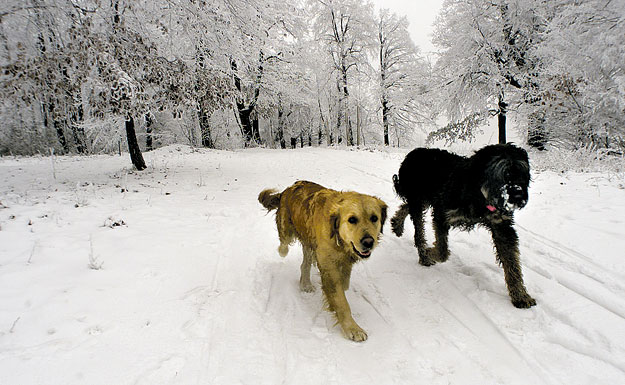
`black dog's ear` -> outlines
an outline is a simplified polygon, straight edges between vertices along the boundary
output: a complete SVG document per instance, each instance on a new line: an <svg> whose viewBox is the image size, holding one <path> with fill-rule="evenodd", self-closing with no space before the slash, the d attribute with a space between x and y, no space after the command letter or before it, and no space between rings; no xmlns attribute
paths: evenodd
<svg viewBox="0 0 625 385"><path fill-rule="evenodd" d="M332 213L330 217L330 230L331 228L330 238L333 238L336 234L337 238L340 238L338 231L340 224L340 217L338 213Z"/></svg>

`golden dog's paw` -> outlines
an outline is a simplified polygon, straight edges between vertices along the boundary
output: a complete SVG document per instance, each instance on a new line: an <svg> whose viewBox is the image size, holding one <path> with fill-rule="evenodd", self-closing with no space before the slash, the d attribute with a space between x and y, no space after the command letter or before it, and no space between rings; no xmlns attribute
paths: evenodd
<svg viewBox="0 0 625 385"><path fill-rule="evenodd" d="M361 328L357 325L354 324L353 326L349 327L344 327L343 330L344 333L347 338L356 342L362 342L367 340L368 336L366 332Z"/></svg>
<svg viewBox="0 0 625 385"><path fill-rule="evenodd" d="M289 247L290 246L281 244L278 249L279 255L284 258L288 254L289 250Z"/></svg>
<svg viewBox="0 0 625 385"><path fill-rule="evenodd" d="M313 286L311 282L300 282L300 289L302 292L311 293L315 291L315 287Z"/></svg>

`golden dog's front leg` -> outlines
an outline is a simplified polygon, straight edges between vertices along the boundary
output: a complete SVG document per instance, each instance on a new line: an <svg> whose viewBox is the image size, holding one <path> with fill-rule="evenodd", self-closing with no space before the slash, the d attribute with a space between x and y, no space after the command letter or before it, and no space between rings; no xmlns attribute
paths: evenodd
<svg viewBox="0 0 625 385"><path fill-rule="evenodd" d="M343 285L344 280L339 270L338 266L319 266L321 277L322 288L330 310L335 312L338 323L341 327L344 335L351 340L359 342L367 340L367 334L354 320L352 316L350 307L345 296Z"/></svg>

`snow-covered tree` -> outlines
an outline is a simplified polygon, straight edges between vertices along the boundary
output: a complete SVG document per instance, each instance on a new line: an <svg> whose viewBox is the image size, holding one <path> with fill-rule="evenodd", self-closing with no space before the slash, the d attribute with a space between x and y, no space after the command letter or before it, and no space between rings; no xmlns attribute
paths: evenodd
<svg viewBox="0 0 625 385"><path fill-rule="evenodd" d="M622 152L625 147L625 1L621 0L610 1L594 0L581 1L559 0L550 3L549 23L544 34L544 41L537 49L545 64L544 76L540 79L543 107L540 112L545 125L548 129L547 134L548 140L557 145L571 146L588 145L604 148L615 148Z"/></svg>
<svg viewBox="0 0 625 385"><path fill-rule="evenodd" d="M434 42L441 50L437 64L438 82L442 92L438 99L443 103L441 107L446 111L452 120L464 120L469 116L477 115L484 119L490 114L498 115L499 126L499 142L506 143L506 115L511 106L516 109L520 105L534 101L531 94L535 91L536 77L539 66L538 60L533 54L532 45L538 41L543 20L536 14L534 6L541 1L501 0L491 1L483 0L446 0L437 21Z"/></svg>
<svg viewBox="0 0 625 385"><path fill-rule="evenodd" d="M381 9L377 23L376 54L379 67L380 99L384 144L389 145L389 133L392 127L397 131L412 131L418 123L424 120L425 110L423 95L426 87L426 80L429 66L420 58L418 49L411 40L408 30L408 20L404 17L400 17L386 9ZM400 135L396 135L398 142Z"/></svg>
<svg viewBox="0 0 625 385"><path fill-rule="evenodd" d="M365 3L361 0L348 0L344 1L332 0L312 0L313 26L316 40L322 42L327 53L331 57L332 72L335 77L338 96L336 112L336 125L337 143L342 142L344 132L346 145L354 145L354 139L351 116L349 114L349 89L350 85L349 76L351 72L356 70L356 66L367 64L366 49L372 43L372 28L374 24L371 4Z"/></svg>

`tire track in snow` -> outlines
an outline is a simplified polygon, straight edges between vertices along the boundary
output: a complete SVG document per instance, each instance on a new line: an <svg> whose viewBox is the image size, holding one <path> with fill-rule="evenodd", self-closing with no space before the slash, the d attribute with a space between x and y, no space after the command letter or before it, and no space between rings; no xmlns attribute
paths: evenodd
<svg viewBox="0 0 625 385"><path fill-rule="evenodd" d="M539 384L557 384L542 369L539 364L531 361L520 351L488 314L484 313L478 305L468 297L468 293L458 287L453 277L443 268L428 267L431 271L435 296L430 298L438 304L443 311L455 320L478 339L487 349L483 354L494 355L486 361L495 360L519 373L526 373L523 377L528 379L528 383ZM464 271L467 265L462 262L462 258L455 256L454 252L449 258L454 260L460 270ZM476 292L485 291L477 286ZM418 269L420 265L415 264L413 268ZM450 340L449 344L454 345L454 341Z"/></svg>
<svg viewBox="0 0 625 385"><path fill-rule="evenodd" d="M625 317L625 304L621 295L625 290L619 281L620 275L604 268L596 264L595 260L558 242L519 226L520 229L534 241L549 249L544 252L535 250L534 254L545 259L539 263L524 263L525 267L546 279L562 287L575 295L588 301L623 321ZM589 359L598 361L620 372L625 374L625 360L619 360L618 357L623 357L623 350L608 337L600 325L589 325L576 319L565 311L560 310L544 302L540 307L555 321L576 331L583 340L576 340L568 336L558 334L558 328L554 327L554 331L547 336L546 342L559 346L566 350ZM593 284L571 277L571 273L591 280Z"/></svg>
<svg viewBox="0 0 625 385"><path fill-rule="evenodd" d="M264 346L271 346L267 353L272 355L274 366L271 383L282 384L294 383L307 384L315 377L310 376L298 377L302 372L324 373L324 383L332 384L337 382L338 368L336 364L338 354L337 339L343 338L334 325L327 322L329 315L323 308L320 288L316 286L316 291L312 293L301 293L296 279L300 265L293 261L301 259L301 252L295 247L286 259L281 261L275 252L277 263L268 263L260 260L254 270L258 272L255 276L254 289L258 310L263 321L262 326ZM311 315L309 319L300 315L307 313Z"/></svg>
<svg viewBox="0 0 625 385"><path fill-rule="evenodd" d="M384 313L391 314L388 307L389 302L386 296L382 294L382 292L376 282L378 281L373 275L370 270L368 266L363 264L362 270L366 278L366 288L364 290L358 287L354 286L354 292L364 299L364 300L378 315L387 325L393 324L384 315ZM372 289L377 300L375 304L371 299L367 296L366 289ZM379 308L380 306L377 302L381 302L385 309L385 311L381 311Z"/></svg>
<svg viewBox="0 0 625 385"><path fill-rule="evenodd" d="M575 318L569 314L545 303L540 306L552 319L576 331L584 340L583 342L575 339L569 334L565 335L558 333L558 328L553 327L554 331L546 335L546 342L557 345L568 351L584 356L589 359L599 361L625 374L625 362L622 358L620 361L616 358L624 357L619 345L614 346L610 338L602 334L600 330L590 330L575 320Z"/></svg>
<svg viewBox="0 0 625 385"><path fill-rule="evenodd" d="M474 335L486 346L491 350L502 353L497 357L506 357L505 363L521 373L526 373L523 378L534 379L530 383L538 384L550 380L537 365L532 364L516 347L494 321L486 314L456 285L453 279L444 272L439 270L438 276L442 278L439 282L440 288L436 291L442 295L435 299L443 310L449 314ZM508 357L514 357L516 360L509 360Z"/></svg>
<svg viewBox="0 0 625 385"><path fill-rule="evenodd" d="M596 264L596 260L566 246L561 243L548 238L532 231L520 225L516 224L515 226L524 232L536 241L543 245L578 261L574 265L577 270L567 269L570 271L582 274L602 284L607 284L625 292L625 286L619 283L625 279L622 275ZM565 267L571 266L570 261L566 261L550 254L551 259L559 263L560 266ZM613 278L611 282L606 282L601 278L607 275ZM600 273L588 271L590 266L599 271ZM580 261L585 263L581 265Z"/></svg>
<svg viewBox="0 0 625 385"><path fill-rule="evenodd" d="M438 304L442 311L461 325L480 342L478 354L473 358L485 373L488 372L497 378L501 372L501 367L509 367L509 372L523 373L522 377L527 379L527 383L538 384L558 384L543 369L539 363L525 356L506 335L504 331L472 300L468 297L468 293L481 292L485 290L479 288L479 281L476 289L468 292L459 288L452 273L449 273L443 265L436 265L443 268L428 267L430 278L431 286L429 299ZM450 259L454 259L454 270L460 269L459 275L467 266L452 252ZM451 346L458 346L455 339L440 335L444 338L449 338L447 344ZM417 264L415 255L415 263L409 265L416 270L425 268ZM403 248L409 254L413 254L414 246ZM510 311L517 311L515 308ZM403 302L413 302L407 300Z"/></svg>
<svg viewBox="0 0 625 385"><path fill-rule="evenodd" d="M552 265L552 269L545 269L545 265L532 262L524 261L524 265L529 269L549 280L553 280L563 287L580 296L618 317L625 320L625 302L619 294L625 293L625 287L618 282L622 277L598 265L590 258L557 242L535 233L519 225L518 228L542 245L554 250L558 254L566 256L568 260L560 258L552 253L546 253L534 252L536 256L546 257ZM582 282L566 277L557 271L558 268L572 273L581 275L597 283L592 289ZM610 277L609 283L601 277ZM606 286L619 292L618 293L608 290ZM581 261L586 262L586 264L579 263ZM595 272L600 270L600 274Z"/></svg>

